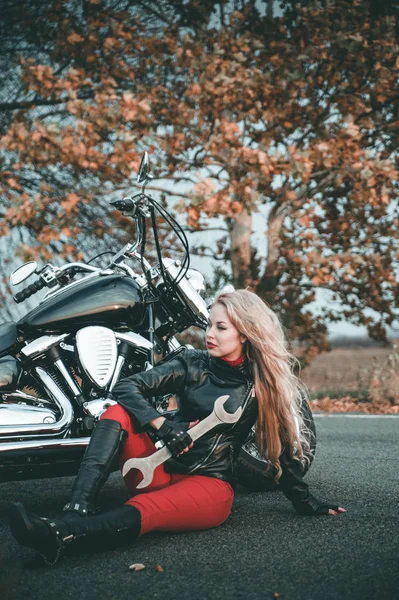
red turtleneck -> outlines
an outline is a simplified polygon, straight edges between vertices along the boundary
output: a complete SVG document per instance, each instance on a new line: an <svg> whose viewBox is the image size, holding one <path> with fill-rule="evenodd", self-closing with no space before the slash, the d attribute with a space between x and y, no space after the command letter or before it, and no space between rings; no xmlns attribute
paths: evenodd
<svg viewBox="0 0 399 600"><path fill-rule="evenodd" d="M237 359L233 360L229 360L224 357L219 357L233 367L238 366L244 363L246 359L246 357L247 356L243 355Z"/></svg>

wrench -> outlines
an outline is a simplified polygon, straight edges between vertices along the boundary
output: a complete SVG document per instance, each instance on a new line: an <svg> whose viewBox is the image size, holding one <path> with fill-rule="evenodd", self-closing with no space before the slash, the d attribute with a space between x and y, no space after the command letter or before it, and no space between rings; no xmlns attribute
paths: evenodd
<svg viewBox="0 0 399 600"><path fill-rule="evenodd" d="M195 426L188 430L189 434L193 441L196 440L216 426L223 423L228 424L237 422L241 416L243 407L239 407L234 413L229 413L224 410L224 405L230 395L225 395L217 398L212 413L201 421ZM138 458L133 458L126 461L123 467L122 474L123 478L128 473L130 469L135 468L141 471L143 475L143 480L135 487L143 488L150 484L153 478L154 469L172 456L170 450L165 446L148 457Z"/></svg>

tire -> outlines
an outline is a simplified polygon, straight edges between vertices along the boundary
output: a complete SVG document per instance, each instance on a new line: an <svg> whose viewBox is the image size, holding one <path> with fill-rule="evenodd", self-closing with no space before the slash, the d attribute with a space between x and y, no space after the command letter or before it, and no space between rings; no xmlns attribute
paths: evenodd
<svg viewBox="0 0 399 600"><path fill-rule="evenodd" d="M255 428L253 428L241 449L236 464L236 472L239 484L244 486L252 491L271 491L279 487L272 477L275 473L275 469L269 461L261 458L256 444L255 433ZM303 468L303 474L306 474L314 458L316 447L316 429L313 416L307 400L302 399L301 412L307 430L304 435L309 444L310 448L304 452L307 459Z"/></svg>

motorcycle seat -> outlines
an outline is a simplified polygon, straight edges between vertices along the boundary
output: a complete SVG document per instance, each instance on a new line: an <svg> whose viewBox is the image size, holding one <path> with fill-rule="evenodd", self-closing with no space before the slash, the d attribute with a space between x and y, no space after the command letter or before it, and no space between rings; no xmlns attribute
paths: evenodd
<svg viewBox="0 0 399 600"><path fill-rule="evenodd" d="M15 322L7 322L0 325L0 353L9 348L14 344L17 339L17 326Z"/></svg>

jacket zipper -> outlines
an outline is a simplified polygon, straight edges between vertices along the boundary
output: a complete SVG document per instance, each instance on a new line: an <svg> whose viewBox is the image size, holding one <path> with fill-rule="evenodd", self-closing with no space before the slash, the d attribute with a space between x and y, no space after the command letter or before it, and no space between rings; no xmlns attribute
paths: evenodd
<svg viewBox="0 0 399 600"><path fill-rule="evenodd" d="M222 432L217 438L212 446L210 451L205 458L196 465L195 465L189 470L189 474L196 470L205 464L216 448L220 440L223 436ZM242 405L242 415L245 409L248 404L250 398L255 396L255 387L252 383L247 392L246 396ZM238 419L231 428L232 430L236 426L239 421Z"/></svg>
<svg viewBox="0 0 399 600"><path fill-rule="evenodd" d="M247 394L242 405L242 414L243 414L248 404L251 397L255 397L255 386L252 382L249 387L247 393ZM234 423L231 429L232 429L238 424L239 420L238 421Z"/></svg>
<svg viewBox="0 0 399 600"><path fill-rule="evenodd" d="M195 465L189 470L189 474L193 472L202 466L209 458L212 454L216 448L223 434L219 434L216 440L212 446L210 451L206 457L196 465Z"/></svg>

